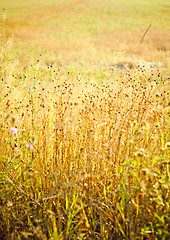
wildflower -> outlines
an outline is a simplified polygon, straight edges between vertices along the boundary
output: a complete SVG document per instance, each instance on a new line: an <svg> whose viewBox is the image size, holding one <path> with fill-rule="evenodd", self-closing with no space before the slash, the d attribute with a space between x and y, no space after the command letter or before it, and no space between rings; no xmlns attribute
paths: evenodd
<svg viewBox="0 0 170 240"><path fill-rule="evenodd" d="M14 127L11 127L10 129L10 133L13 135L18 133L18 129Z"/></svg>
<svg viewBox="0 0 170 240"><path fill-rule="evenodd" d="M35 88L35 86L31 87L28 91L29 92L33 92Z"/></svg>
<svg viewBox="0 0 170 240"><path fill-rule="evenodd" d="M31 143L27 143L26 146L27 147L30 149L33 149L33 144Z"/></svg>

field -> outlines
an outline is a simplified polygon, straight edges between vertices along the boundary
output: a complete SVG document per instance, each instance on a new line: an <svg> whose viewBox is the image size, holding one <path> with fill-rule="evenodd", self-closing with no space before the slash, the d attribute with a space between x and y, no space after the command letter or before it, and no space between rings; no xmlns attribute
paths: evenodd
<svg viewBox="0 0 170 240"><path fill-rule="evenodd" d="M168 229L170 221L169 210L169 176L170 140L169 136L170 124L169 72L170 66L170 0L118 0L82 0L78 1L62 0L5 0L0 2L0 123L0 239L48 239L52 240L83 239L120 239L167 240L170 236Z"/></svg>

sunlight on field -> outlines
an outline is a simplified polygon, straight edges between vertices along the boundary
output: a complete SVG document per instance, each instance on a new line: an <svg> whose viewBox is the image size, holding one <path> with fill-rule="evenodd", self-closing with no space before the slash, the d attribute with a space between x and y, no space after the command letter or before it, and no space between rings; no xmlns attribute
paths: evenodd
<svg viewBox="0 0 170 240"><path fill-rule="evenodd" d="M52 52L54 56L54 60L59 64L68 65L73 62L77 65L87 66L94 64L108 65L117 60L116 52L120 53L125 60L129 59L143 58L148 61L162 61L167 68L170 46L169 42L170 36L169 29L169 12L166 3L156 2L150 2L144 5L143 1L100 1L96 2L90 1L35 1L34 3L31 1L18 2L15 7L10 1L8 9L8 1L4 4L6 11L6 33L8 38L12 38L19 51L24 53L24 58L28 58L27 54L31 52L42 53ZM143 34L146 29L151 23L152 26L145 38L144 44L139 44Z"/></svg>
<svg viewBox="0 0 170 240"><path fill-rule="evenodd" d="M169 212L169 160L170 152L169 123L170 107L169 91L170 43L169 18L170 14L169 1L111 0L83 1L42 0L12 1L8 0L0 2L1 13L0 37L1 41L0 56L0 118L1 122L0 137L0 239L134 239L168 239Z"/></svg>

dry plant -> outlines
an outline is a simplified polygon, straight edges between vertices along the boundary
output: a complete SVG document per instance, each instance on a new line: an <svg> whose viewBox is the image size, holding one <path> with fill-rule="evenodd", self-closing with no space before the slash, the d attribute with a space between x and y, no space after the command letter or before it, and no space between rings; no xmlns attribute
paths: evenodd
<svg viewBox="0 0 170 240"><path fill-rule="evenodd" d="M117 79L112 75L101 83L97 84L84 81L79 73L69 80L69 75L52 66L44 67L37 60L36 64L29 67L25 75L21 72L10 75L7 68L1 68L1 75L5 76L1 80L1 108L0 117L1 121L0 140L1 161L0 190L1 213L0 224L0 239L157 239L167 239L168 233L168 196L169 164L168 160L170 144L168 138L168 120L169 92L167 86L169 79L161 74L159 70L146 70L145 66L139 66L134 69L121 71Z"/></svg>
<svg viewBox="0 0 170 240"><path fill-rule="evenodd" d="M66 3L61 3L58 9L52 5L21 14L26 22L24 28L17 27L19 20L13 15L7 22L7 28L2 24L2 30L0 56L0 184L0 239L129 239L168 239L169 213L169 155L170 151L169 126L170 103L169 94L169 79L166 69L160 69L158 63L154 66L143 63L139 64L132 62L122 61L122 55L125 50L146 55L150 58L167 60L169 42L162 43L162 39L154 38L160 30L150 29L140 47L133 42L123 43L120 47L118 42L126 36L127 40L140 36L129 30L111 32L113 21L116 13L120 14L119 8L123 7L123 13L128 14L127 5L103 2L98 4L88 1L88 8L84 8L87 3L83 1L70 2L64 14L60 14ZM29 56L17 52L25 47L28 42L21 43L21 36L33 41L35 45L45 45L45 50L53 50L54 61L50 52L38 57L39 53L33 54L26 50ZM59 19L58 28L51 29L54 25L44 30L45 39L38 39L42 36L36 25L44 12L48 10L48 14L42 19L41 28L49 15L49 22L56 20L56 13ZM51 31L59 33L64 45L56 44L56 39L50 38ZM87 26L80 41L75 42L82 26ZM155 40L155 46L152 51L151 44L147 38L150 33ZM32 13L35 26L29 26L28 18ZM115 63L112 53L114 49L118 49ZM154 49L159 45L164 51L155 52ZM88 25L84 20L88 14L91 18ZM16 46L14 47L11 38L13 30ZM64 18L66 23L65 29L60 30ZM65 66L72 59L73 65L69 64L70 72ZM82 71L77 70L78 62L82 64ZM133 19L129 19L126 24L132 26ZM61 47L61 56L54 54ZM138 16L138 23L142 18L142 11ZM87 45L89 39L89 49L84 50ZM93 19L94 12L99 14ZM121 27L121 17L120 22L116 26ZM105 29L102 23L105 18ZM56 59L61 63L59 68ZM71 25L66 25L72 19ZM11 19L17 20L14 24ZM168 39L169 33L164 37ZM75 26L73 33L71 29ZM50 16L51 11L54 15Z"/></svg>

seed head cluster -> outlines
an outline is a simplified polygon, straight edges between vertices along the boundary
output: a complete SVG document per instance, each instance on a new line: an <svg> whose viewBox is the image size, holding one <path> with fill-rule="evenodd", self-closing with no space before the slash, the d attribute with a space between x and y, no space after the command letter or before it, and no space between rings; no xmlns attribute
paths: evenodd
<svg viewBox="0 0 170 240"><path fill-rule="evenodd" d="M54 229L55 224L59 232L63 234L63 239L68 239L68 223L75 229L75 236L84 232L88 239L97 239L98 233L108 236L114 236L116 240L133 233L134 238L140 235L144 226L149 226L149 222L156 221L155 212L159 211L159 215L168 212L167 199L167 157L169 152L168 127L167 123L169 103L168 78L158 70L148 70L143 66L118 72L111 71L108 78L100 82L92 83L84 80L80 73L70 78L70 74L49 65L47 69L43 68L38 74L33 77L34 67L30 68L24 75L20 76L11 75L10 81L4 78L1 79L1 109L0 116L1 122L0 139L1 161L1 171L6 177L1 183L1 190L3 194L0 198L3 208L0 221L2 236L10 236L20 228L23 235L30 234L38 236L35 229L39 229L43 236L49 237L49 228ZM165 227L167 223L166 217L164 221ZM26 206L30 210L25 212Z"/></svg>

